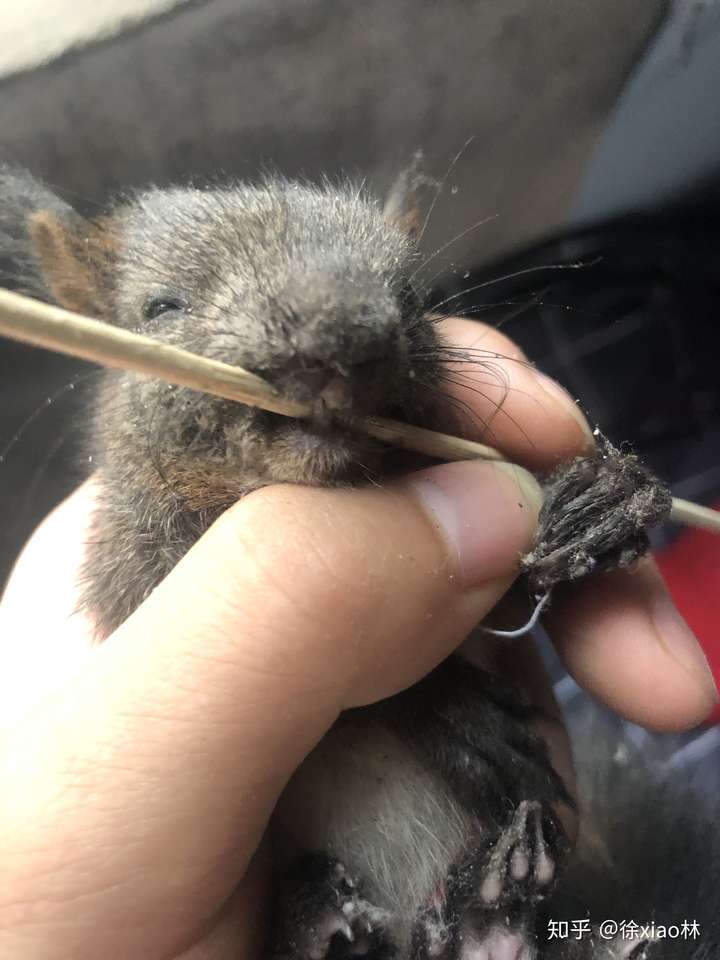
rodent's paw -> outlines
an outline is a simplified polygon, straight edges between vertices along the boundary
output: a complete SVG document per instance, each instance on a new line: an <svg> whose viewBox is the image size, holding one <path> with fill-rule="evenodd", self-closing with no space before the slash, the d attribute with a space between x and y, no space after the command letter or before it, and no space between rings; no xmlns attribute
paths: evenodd
<svg viewBox="0 0 720 960"><path fill-rule="evenodd" d="M296 871L298 882L280 898L276 911L271 954L274 960L324 960L327 956L340 957L363 956L374 951L381 938L382 927L389 918L386 912L375 907L361 897L357 882L347 874L346 867L338 860L319 853L303 858Z"/></svg>
<svg viewBox="0 0 720 960"><path fill-rule="evenodd" d="M534 960L536 955L533 941L524 924L511 922L510 917L501 917L494 911L490 922L478 921L473 910L463 917L448 922L445 902L432 903L421 914L417 921L412 952L413 960Z"/></svg>
<svg viewBox="0 0 720 960"><path fill-rule="evenodd" d="M419 958L429 958L443 960L450 955L453 936L453 928L448 920L445 888L440 888L421 911L416 920L413 936L413 956Z"/></svg>
<svg viewBox="0 0 720 960"><path fill-rule="evenodd" d="M525 800L518 804L508 824L500 830L492 843L483 845L469 855L455 872L448 885L449 913L452 917L454 949L446 955L456 960L533 960L536 956L535 907L552 889L557 871L557 862L564 849L565 841L547 807L539 802Z"/></svg>
<svg viewBox="0 0 720 960"><path fill-rule="evenodd" d="M541 803L534 801L523 801L517 808L510 823L500 834L490 852L481 874L476 903L483 908L497 907L503 901L517 899L535 901L545 896L552 885L556 871L555 855L545 835Z"/></svg>

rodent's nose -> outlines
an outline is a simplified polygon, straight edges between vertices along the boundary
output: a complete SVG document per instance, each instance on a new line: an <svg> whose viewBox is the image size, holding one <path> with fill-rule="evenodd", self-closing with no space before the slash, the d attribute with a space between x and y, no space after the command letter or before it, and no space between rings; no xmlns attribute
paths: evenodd
<svg viewBox="0 0 720 960"><path fill-rule="evenodd" d="M298 359L278 369L268 371L266 377L278 390L294 399L301 401L311 400L318 396L332 379L334 375L333 369L325 365L307 366Z"/></svg>
<svg viewBox="0 0 720 960"><path fill-rule="evenodd" d="M324 399L330 408L348 415L373 413L383 406L403 375L405 343L397 301L389 291L374 280L335 275L331 272L308 269L305 274L294 276L292 289L278 298L276 325L285 339L282 351L265 369L257 371L289 398L302 402Z"/></svg>
<svg viewBox="0 0 720 960"><path fill-rule="evenodd" d="M391 322L390 318L383 324L377 316L364 323L362 314L351 317L339 315L313 317L292 332L292 342L299 360L310 367L321 365L348 371L382 360L396 353L398 345L398 332L396 323Z"/></svg>
<svg viewBox="0 0 720 960"><path fill-rule="evenodd" d="M284 395L299 402L312 402L321 398L330 410L348 415L357 414L368 414L376 411L386 399L391 387L397 381L398 367L397 350L390 350L383 356L379 356L350 365L337 361L309 364L299 355L281 367L260 371L263 376Z"/></svg>

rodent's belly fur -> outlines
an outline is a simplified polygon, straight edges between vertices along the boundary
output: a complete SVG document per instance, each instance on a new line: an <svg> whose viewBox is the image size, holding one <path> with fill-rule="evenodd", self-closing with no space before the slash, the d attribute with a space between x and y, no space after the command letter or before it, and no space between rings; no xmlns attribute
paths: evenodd
<svg viewBox="0 0 720 960"><path fill-rule="evenodd" d="M552 808L569 800L532 723L535 711L502 681L457 655L449 658L418 684L383 702L344 713L291 779L277 807L272 824L273 852L280 878L309 855L327 863L320 877L306 866L288 899L279 898L281 925L276 957L314 957L321 927L338 923L337 902L357 919L349 937L351 953L365 952L375 960L461 956L456 940L475 935L483 942L500 930L501 939L529 943L524 920L538 893L545 893L564 841ZM351 904L332 876L333 869L343 870L357 886ZM353 950L369 912L373 939L366 951ZM510 927L503 918L510 903L518 907ZM302 945L292 941L296 930L311 932ZM335 956L329 946L320 955Z"/></svg>
<svg viewBox="0 0 720 960"><path fill-rule="evenodd" d="M452 865L458 861L462 854L482 838L482 822L459 805L447 782L421 762L410 747L396 735L370 707L342 718L301 766L289 784L275 813L273 834L281 856L320 850L341 860L352 875L363 878L365 897L392 917L389 924L394 942L402 952L408 947L413 925L421 908L442 888Z"/></svg>

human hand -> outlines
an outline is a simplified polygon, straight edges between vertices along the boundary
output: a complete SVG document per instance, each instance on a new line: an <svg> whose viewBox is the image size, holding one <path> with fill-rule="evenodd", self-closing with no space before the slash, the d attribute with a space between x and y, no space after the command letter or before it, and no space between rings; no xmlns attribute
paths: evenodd
<svg viewBox="0 0 720 960"><path fill-rule="evenodd" d="M17 565L2 606L0 817L0 956L50 960L127 957L149 960L250 957L259 953L257 912L267 864L260 842L270 814L287 779L344 708L379 700L414 682L454 649L507 589L531 540L539 502L536 485L524 471L478 462L440 466L382 489L322 490L286 486L259 490L228 510L132 617L100 647L91 644L92 626L85 615L73 614L74 582L93 499L92 484L84 486L43 523ZM672 608L651 562L635 573L596 578L559 598L549 618L560 649L577 680L631 719L671 730L694 724L707 715L717 696L699 648ZM511 389L493 424L492 443L537 470L587 449L591 441L570 400L522 363L517 349L498 333L450 320L445 328L454 341L510 356L497 362ZM485 397L456 388L482 420L491 416L503 387L484 384Z"/></svg>

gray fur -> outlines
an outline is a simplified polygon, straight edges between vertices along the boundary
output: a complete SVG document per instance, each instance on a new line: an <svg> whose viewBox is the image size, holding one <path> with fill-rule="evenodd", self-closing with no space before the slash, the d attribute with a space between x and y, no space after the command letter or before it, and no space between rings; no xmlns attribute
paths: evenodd
<svg viewBox="0 0 720 960"><path fill-rule="evenodd" d="M421 762L412 749L382 723L363 715L333 729L302 767L286 790L275 817L275 828L282 836L284 850L329 850L365 881L364 896L386 913L395 945L402 956L408 953L418 911L445 882L451 868L470 846L477 845L489 827L458 802L447 782Z"/></svg>

